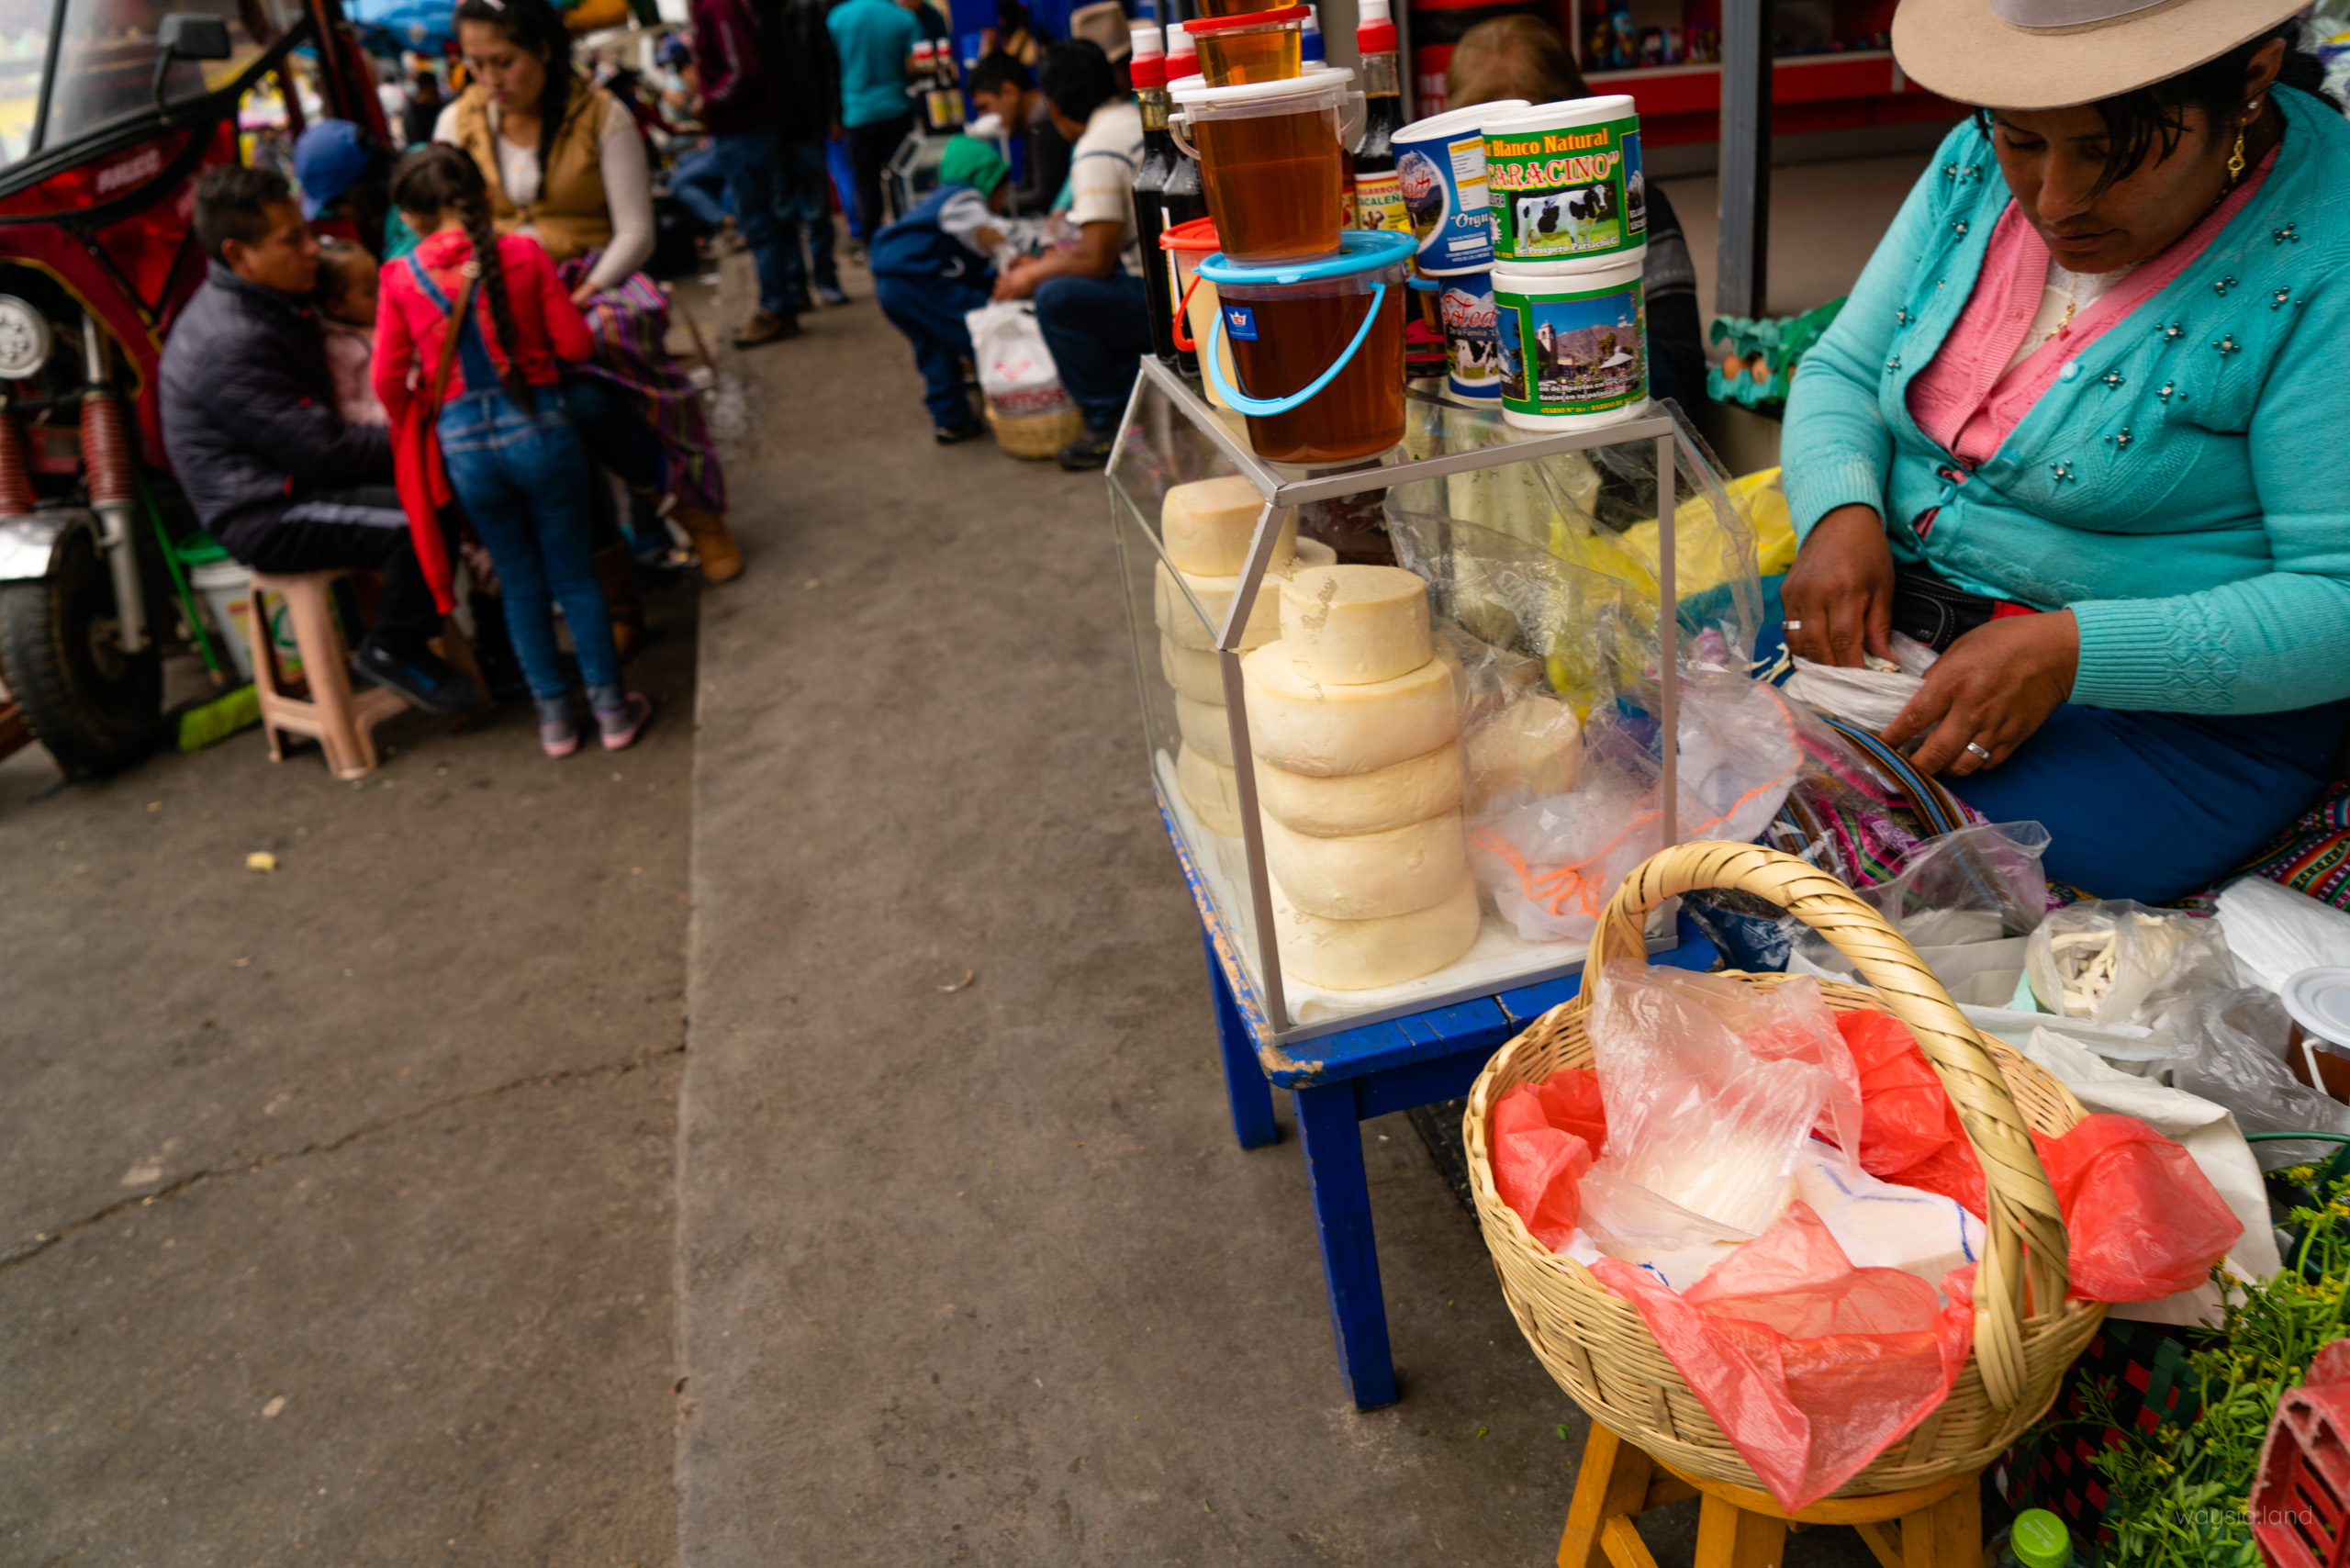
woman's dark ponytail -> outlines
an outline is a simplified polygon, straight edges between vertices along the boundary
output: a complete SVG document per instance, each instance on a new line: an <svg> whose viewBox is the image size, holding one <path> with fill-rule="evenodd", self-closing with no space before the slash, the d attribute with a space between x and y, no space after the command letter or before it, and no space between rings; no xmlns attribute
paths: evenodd
<svg viewBox="0 0 2350 1568"><path fill-rule="evenodd" d="M498 342L507 364L499 381L509 397L528 412L537 412L534 391L520 372L519 340L491 218L486 182L471 157L454 145L435 142L405 154L395 171L391 190L392 200L403 212L425 216L453 208L461 215L483 289L487 296ZM452 321L451 330L459 330L463 324Z"/></svg>

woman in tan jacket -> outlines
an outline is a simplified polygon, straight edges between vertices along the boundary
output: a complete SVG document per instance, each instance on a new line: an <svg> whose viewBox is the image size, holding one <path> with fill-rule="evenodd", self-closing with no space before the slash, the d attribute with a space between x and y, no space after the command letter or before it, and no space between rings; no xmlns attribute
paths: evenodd
<svg viewBox="0 0 2350 1568"><path fill-rule="evenodd" d="M665 347L667 297L636 271L653 252L655 235L649 170L641 133L625 105L572 71L567 33L549 0L462 0L456 10L458 39L472 81L437 123L434 137L468 151L486 177L498 231L532 233L552 255L597 337L597 354L565 384L565 405L600 462L621 476L644 509L674 517L692 539L706 579L722 583L741 574L744 559L724 521L725 480L694 387Z"/></svg>

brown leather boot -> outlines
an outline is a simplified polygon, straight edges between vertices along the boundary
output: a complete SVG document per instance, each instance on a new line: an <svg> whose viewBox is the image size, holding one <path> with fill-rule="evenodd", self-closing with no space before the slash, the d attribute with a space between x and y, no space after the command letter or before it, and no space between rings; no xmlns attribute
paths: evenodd
<svg viewBox="0 0 2350 1568"><path fill-rule="evenodd" d="M704 577L712 584L725 583L741 576L744 568L744 555L729 531L723 516L704 508L680 502L671 515L688 533L699 554Z"/></svg>
<svg viewBox="0 0 2350 1568"><path fill-rule="evenodd" d="M612 636L619 657L625 662L645 640L646 629L644 608L637 588L632 558L624 544L612 544L596 552L591 558L610 618Z"/></svg>

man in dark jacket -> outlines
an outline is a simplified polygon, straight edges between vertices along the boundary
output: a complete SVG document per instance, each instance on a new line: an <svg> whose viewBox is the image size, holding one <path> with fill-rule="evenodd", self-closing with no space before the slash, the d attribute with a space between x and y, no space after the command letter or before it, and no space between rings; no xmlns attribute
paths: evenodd
<svg viewBox="0 0 2350 1568"><path fill-rule="evenodd" d="M797 335L800 330L785 250L786 222L776 127L767 101L770 80L746 0L693 0L691 10L695 73L700 95L699 115L725 177L737 230L754 258L758 285L759 303L749 322L734 336L738 350Z"/></svg>
<svg viewBox="0 0 2350 1568"><path fill-rule="evenodd" d="M160 390L164 441L176 476L204 527L237 559L263 573L290 574L338 568L382 570L385 582L377 621L352 655L357 672L431 711L462 714L476 702L471 685L429 651L441 622L393 486L393 459L386 430L347 425L340 419L321 335L309 309L319 249L281 174L229 166L207 172L195 192L194 230L211 259L207 279L180 315L162 356Z"/></svg>
<svg viewBox="0 0 2350 1568"><path fill-rule="evenodd" d="M829 307L847 304L834 262L831 179L826 158L826 140L840 129L839 65L824 18L825 0L755 0L754 6L769 70L787 220L786 262L793 279L795 301L806 308L812 298Z"/></svg>

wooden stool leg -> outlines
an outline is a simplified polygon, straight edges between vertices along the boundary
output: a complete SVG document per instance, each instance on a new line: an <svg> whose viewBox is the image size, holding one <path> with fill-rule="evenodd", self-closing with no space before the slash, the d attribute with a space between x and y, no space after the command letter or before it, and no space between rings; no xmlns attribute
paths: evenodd
<svg viewBox="0 0 2350 1568"><path fill-rule="evenodd" d="M1253 1041L1228 986L1215 951L1213 936L1203 931L1229 1106L1236 1137L1243 1149L1273 1145L1278 1136L1271 1089L1256 1057Z"/></svg>
<svg viewBox="0 0 2350 1568"><path fill-rule="evenodd" d="M1602 1535L1609 1518L1637 1517L1644 1506L1655 1466L1648 1454L1595 1422L1590 1428L1580 1463L1575 1489L1556 1558L1559 1568L1604 1568L1607 1559Z"/></svg>
<svg viewBox="0 0 2350 1568"><path fill-rule="evenodd" d="M271 761L274 763L284 760L279 729L274 720L273 702L283 696L274 647L270 636L263 590L256 586L248 589L248 630L255 681Z"/></svg>
<svg viewBox="0 0 2350 1568"><path fill-rule="evenodd" d="M1702 1497L1694 1562L1696 1568L1781 1568L1787 1530L1787 1521L1743 1510L1726 1498L1705 1493Z"/></svg>
<svg viewBox="0 0 2350 1568"><path fill-rule="evenodd" d="M1982 1554L1981 1495L1978 1483L1970 1483L1928 1508L1905 1517L1899 1523L1904 1568L1976 1568Z"/></svg>

